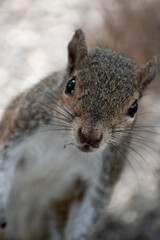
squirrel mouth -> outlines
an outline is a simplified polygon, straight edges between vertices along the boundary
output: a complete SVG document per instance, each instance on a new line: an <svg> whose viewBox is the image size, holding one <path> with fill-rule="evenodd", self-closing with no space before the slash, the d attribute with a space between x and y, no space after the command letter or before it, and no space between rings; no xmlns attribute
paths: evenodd
<svg viewBox="0 0 160 240"><path fill-rule="evenodd" d="M99 144L98 146L93 146L89 144L86 143L80 146L78 146L79 149L84 152L93 152L94 147L95 148L99 148Z"/></svg>
<svg viewBox="0 0 160 240"><path fill-rule="evenodd" d="M91 146L89 144L85 144L83 145L78 147L81 151L86 152L92 152L93 151Z"/></svg>
<svg viewBox="0 0 160 240"><path fill-rule="evenodd" d="M95 144L91 143L92 144L86 143L80 143L82 144L78 146L79 149L84 152L93 152L93 150L98 148L101 146L99 144Z"/></svg>

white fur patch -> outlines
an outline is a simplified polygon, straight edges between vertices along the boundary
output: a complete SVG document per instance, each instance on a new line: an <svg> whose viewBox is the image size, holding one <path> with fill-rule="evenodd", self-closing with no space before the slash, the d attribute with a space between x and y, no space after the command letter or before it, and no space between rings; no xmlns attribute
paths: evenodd
<svg viewBox="0 0 160 240"><path fill-rule="evenodd" d="M81 151L72 145L65 148L66 140L69 141L67 138L69 134L67 133L57 135L54 132L42 131L31 136L14 148L14 155L20 156L24 161L24 167L19 167L16 171L14 184L14 188L18 189L26 189L26 190L30 196L39 199L39 203L43 206L47 204L50 199L55 199L62 198L73 186L74 182L78 179L85 180L94 183L98 178L102 165L101 157L101 153L85 153ZM23 194L23 190L21 190L21 194Z"/></svg>

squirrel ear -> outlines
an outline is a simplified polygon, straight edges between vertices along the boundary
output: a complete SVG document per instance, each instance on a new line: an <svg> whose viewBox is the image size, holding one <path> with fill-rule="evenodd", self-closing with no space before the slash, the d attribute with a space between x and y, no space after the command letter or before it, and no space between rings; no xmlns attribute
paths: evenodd
<svg viewBox="0 0 160 240"><path fill-rule="evenodd" d="M77 29L73 37L68 46L68 73L71 74L74 70L76 66L80 61L82 59L86 56L88 51L87 48L85 41L85 37L83 31L81 29Z"/></svg>
<svg viewBox="0 0 160 240"><path fill-rule="evenodd" d="M151 60L145 65L140 69L140 90L141 96L143 92L148 85L149 85L156 75L157 71L157 60L156 56L153 56Z"/></svg>

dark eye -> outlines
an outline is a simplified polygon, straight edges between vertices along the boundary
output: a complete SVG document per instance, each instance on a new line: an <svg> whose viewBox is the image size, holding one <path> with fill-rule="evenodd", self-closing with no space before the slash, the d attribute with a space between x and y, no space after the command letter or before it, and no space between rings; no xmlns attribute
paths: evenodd
<svg viewBox="0 0 160 240"><path fill-rule="evenodd" d="M73 75L72 79L69 80L66 86L66 88L65 93L68 94L72 94L74 91L75 86L76 82L76 77L74 76Z"/></svg>
<svg viewBox="0 0 160 240"><path fill-rule="evenodd" d="M129 109L128 113L131 117L135 117L134 116L138 109L138 102L137 104L138 100L136 100L131 106Z"/></svg>

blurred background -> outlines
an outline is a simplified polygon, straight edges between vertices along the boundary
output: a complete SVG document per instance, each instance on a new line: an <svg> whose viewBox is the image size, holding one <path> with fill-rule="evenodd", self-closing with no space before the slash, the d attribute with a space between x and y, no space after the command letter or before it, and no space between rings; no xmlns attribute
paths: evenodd
<svg viewBox="0 0 160 240"><path fill-rule="evenodd" d="M142 66L155 54L160 60L160 0L120 0L45 0L0 0L0 114L1 116L8 102L16 95L25 89L31 86L50 73L65 68L67 63L67 45L74 33L75 29L80 28L84 30L89 50L97 45L102 47L109 48L136 60L138 66ZM139 132L140 136L140 140L132 143L132 149L128 157L128 163L120 181L116 187L110 204L99 225L99 229L93 239L122 240L128 239L145 240L156 240L160 239L160 130L160 81L158 72L157 77L147 91L140 104L139 116L137 125L141 126Z"/></svg>

